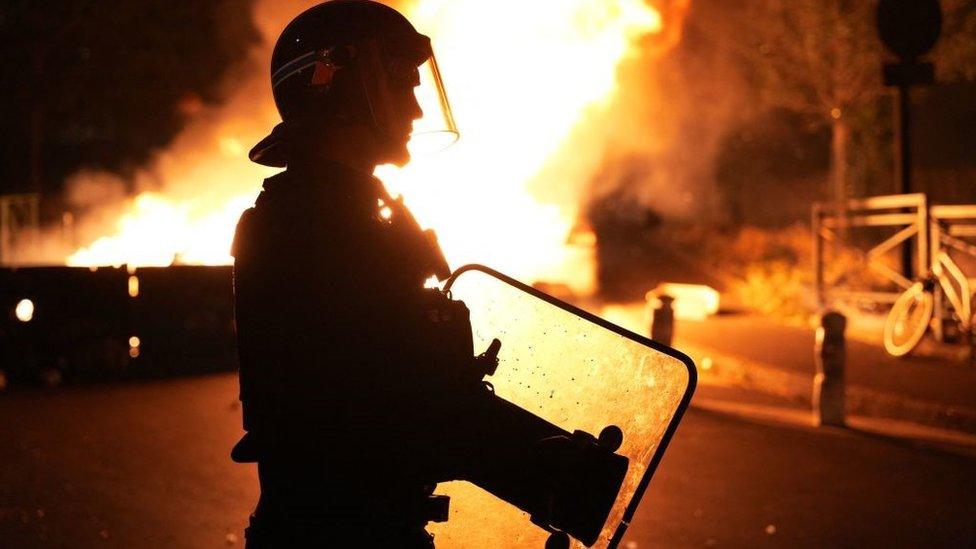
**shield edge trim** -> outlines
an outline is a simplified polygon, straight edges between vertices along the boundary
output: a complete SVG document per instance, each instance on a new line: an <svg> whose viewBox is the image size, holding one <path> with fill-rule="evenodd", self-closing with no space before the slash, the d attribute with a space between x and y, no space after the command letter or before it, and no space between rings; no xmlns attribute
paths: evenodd
<svg viewBox="0 0 976 549"><path fill-rule="evenodd" d="M697 385L697 370L693 360L684 353L614 324L602 318L550 295L482 264L467 264L458 268L444 283L443 292L449 292L457 278L466 272L477 271L499 280L557 307L630 340L653 349L678 360L685 365L688 375L688 386L655 452L647 464L647 468L624 512L623 516L608 545L609 549L614 549L619 545L654 474L689 404Z"/></svg>

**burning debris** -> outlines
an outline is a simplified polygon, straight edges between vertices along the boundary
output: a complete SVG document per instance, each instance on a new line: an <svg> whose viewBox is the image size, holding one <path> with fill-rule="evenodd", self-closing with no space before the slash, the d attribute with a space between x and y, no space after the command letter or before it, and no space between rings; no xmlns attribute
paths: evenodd
<svg viewBox="0 0 976 549"><path fill-rule="evenodd" d="M605 149L622 136L604 119L620 92L619 68L624 60L643 50L665 51L680 40L682 18L689 0L648 3L643 0L548 0L520 6L517 17L494 4L476 1L417 0L401 6L436 42L463 140L435 158L418 157L404 169L383 166L378 174L394 193L401 194L423 224L437 229L449 261L455 266L474 261L489 263L524 279L556 281L584 294L594 289L593 240L575 234L587 185L603 161ZM171 146L123 185L113 174L82 172L68 182L69 194L105 198L66 227L47 232L46 245L35 247L35 261L66 263L73 266L203 264L228 264L230 241L238 215L253 201L262 179L274 171L249 163L245 151L277 120L264 73L254 73L222 107L192 109L193 120ZM258 66L270 54L270 44L288 17L312 2L264 2L256 4L254 14L266 41L251 54ZM119 189L136 189L135 195L120 196ZM504 40L497 37L498 28L505 28Z"/></svg>

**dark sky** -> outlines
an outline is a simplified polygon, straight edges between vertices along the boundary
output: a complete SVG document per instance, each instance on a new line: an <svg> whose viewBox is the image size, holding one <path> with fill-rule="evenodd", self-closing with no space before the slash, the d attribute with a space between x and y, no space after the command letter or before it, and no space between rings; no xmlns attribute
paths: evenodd
<svg viewBox="0 0 976 549"><path fill-rule="evenodd" d="M41 186L47 193L59 189L65 177L82 165L125 172L141 163L153 150L166 144L182 126L188 112L200 105L219 101L226 73L239 67L258 37L249 13L252 0L220 0L115 2L84 0L7 0L0 5L0 96L0 192L15 192L32 188L32 157L39 160Z"/></svg>
<svg viewBox="0 0 976 549"><path fill-rule="evenodd" d="M44 192L55 195L67 176L81 167L103 168L124 174L140 166L152 152L169 143L195 108L222 100L221 93L233 71L265 70L246 65L246 51L257 43L258 35L251 18L251 0L221 0L112 2L87 0L7 0L0 5L0 175L0 193L28 190L32 185L32 173L38 175ZM916 151L919 168L933 172L976 172L976 87L972 84L942 85L916 94ZM779 130L783 122L766 118L775 126L763 129L763 119L750 121L751 128L732 128L732 133L767 135L768 142L751 145L749 163L774 166L786 160L795 169L797 161L783 154L784 139L789 147L810 149L805 158L823 164L826 160L824 135ZM694 45L694 21L690 22L685 40L689 48ZM942 180L935 176L918 180L936 189ZM802 169L816 172L827 167L806 164ZM695 6L722 5L703 0ZM702 28L702 32L714 36L714 29ZM32 171L32 158L39 160Z"/></svg>

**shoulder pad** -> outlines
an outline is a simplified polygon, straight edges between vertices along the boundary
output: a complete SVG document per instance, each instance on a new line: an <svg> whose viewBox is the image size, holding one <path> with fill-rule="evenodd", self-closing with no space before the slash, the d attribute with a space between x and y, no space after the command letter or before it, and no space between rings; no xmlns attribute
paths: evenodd
<svg viewBox="0 0 976 549"><path fill-rule="evenodd" d="M237 224L231 247L231 256L237 258L243 241L246 240L249 233L249 228L253 217L254 207L245 210L242 214Z"/></svg>

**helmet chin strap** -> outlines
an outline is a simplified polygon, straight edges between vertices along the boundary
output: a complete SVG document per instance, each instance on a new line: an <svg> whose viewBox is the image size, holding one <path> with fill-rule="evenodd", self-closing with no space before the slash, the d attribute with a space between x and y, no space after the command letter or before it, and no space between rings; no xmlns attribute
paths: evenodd
<svg viewBox="0 0 976 549"><path fill-rule="evenodd" d="M293 150L306 158L292 160L313 162L326 160L338 163L367 174L372 174L376 166L387 161L384 153L388 148L383 139L370 124L360 122L352 124L346 124L339 127L327 127L317 132L315 126L301 129L301 137L297 136L292 142Z"/></svg>
<svg viewBox="0 0 976 549"><path fill-rule="evenodd" d="M251 150L249 156L252 161L266 166L282 168L301 163L328 160L340 163L371 174L376 165L390 163L401 167L410 161L409 151L392 137L380 131L371 124L360 122L358 128L350 133L351 125L347 119L341 126L329 126L320 121L292 120L280 124L264 139ZM342 136L337 135L340 127Z"/></svg>
<svg viewBox="0 0 976 549"><path fill-rule="evenodd" d="M402 168L411 160L411 156L405 142L401 143L399 139L377 129L373 133L376 137L376 144L379 150L377 156L382 158L378 164L383 164L390 163ZM409 141L409 135L406 140Z"/></svg>

